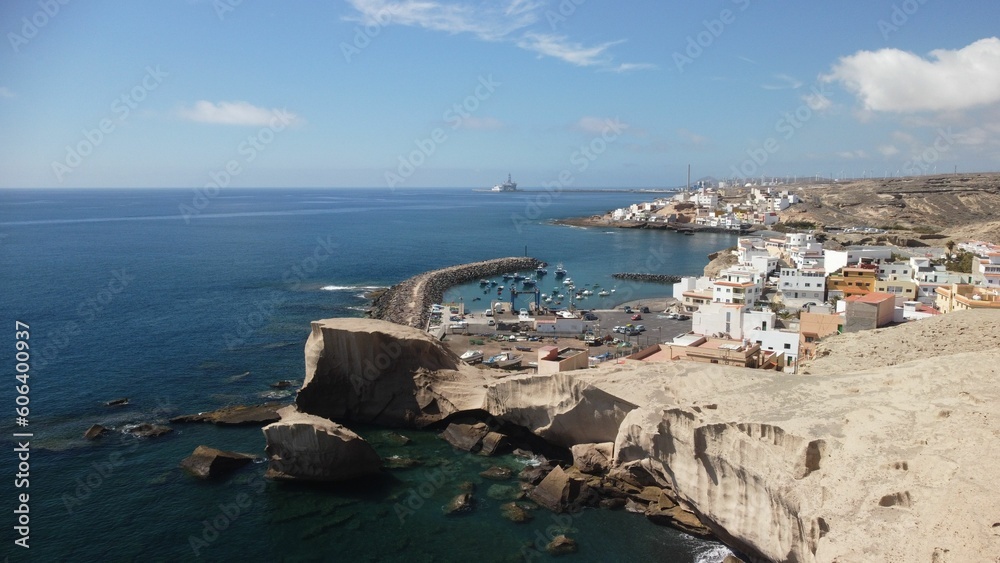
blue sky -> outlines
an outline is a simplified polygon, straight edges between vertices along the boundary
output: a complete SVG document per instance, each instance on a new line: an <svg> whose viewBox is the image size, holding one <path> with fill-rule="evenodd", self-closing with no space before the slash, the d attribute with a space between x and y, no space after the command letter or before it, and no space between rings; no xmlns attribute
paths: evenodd
<svg viewBox="0 0 1000 563"><path fill-rule="evenodd" d="M197 187L202 186L487 187L511 175L524 187L662 187L683 184L689 162L694 177L844 176L997 170L1000 164L1000 7L992 0L955 3L936 0L815 2L724 0L706 2L563 0L346 0L342 1L196 0L128 1L37 0L4 2L0 10L0 129L0 187Z"/></svg>

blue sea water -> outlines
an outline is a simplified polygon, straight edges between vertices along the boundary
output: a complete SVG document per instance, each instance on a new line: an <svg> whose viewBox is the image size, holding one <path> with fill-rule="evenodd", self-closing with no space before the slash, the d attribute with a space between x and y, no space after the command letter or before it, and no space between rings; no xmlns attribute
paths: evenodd
<svg viewBox="0 0 1000 563"><path fill-rule="evenodd" d="M715 234L686 237L672 233L555 226L550 219L594 214L652 197L623 192L491 194L464 190L230 189L203 198L191 190L139 190L0 190L0 326L8 381L1 394L4 434L3 551L13 561L242 561L519 561L524 553L548 560L529 546L545 534L564 529L580 542L579 561L717 561L720 549L626 513L590 510L562 522L539 510L533 523L516 525L499 518L498 508L512 491L478 477L478 472L497 461L517 469L520 460L489 460L455 452L430 432L405 432L415 443L398 447L379 428L357 428L385 456L419 457L423 467L395 471L381 482L343 487L308 487L263 481L264 464L257 464L220 483L197 483L177 467L198 444L262 454L264 443L260 429L177 424L172 434L142 441L117 432L91 443L80 436L93 422L115 427L276 397L269 382L303 379L303 345L312 319L363 314L368 288L391 285L422 271L491 258L526 254L565 267L576 281L618 288L614 296L587 304L596 307L669 293L669 287L615 282L609 275L617 271L692 274L700 272L708 253L734 244L732 235ZM30 326L29 427L15 427L15 320ZM463 480L476 483L477 509L467 517L445 517L440 510ZM17 431L31 431L29 488L15 488ZM30 494L30 550L15 546L16 494ZM448 297L470 301L483 293L475 282L450 291ZM128 396L130 405L111 409L103 402Z"/></svg>

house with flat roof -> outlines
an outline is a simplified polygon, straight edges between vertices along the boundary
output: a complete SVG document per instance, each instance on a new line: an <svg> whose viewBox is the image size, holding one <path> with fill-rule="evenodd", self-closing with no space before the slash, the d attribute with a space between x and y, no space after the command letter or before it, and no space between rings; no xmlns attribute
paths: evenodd
<svg viewBox="0 0 1000 563"><path fill-rule="evenodd" d="M551 374L579 369L586 369L589 365L589 356L587 350L579 348L568 347L562 348L554 346L545 346L538 349L537 372L540 375Z"/></svg>
<svg viewBox="0 0 1000 563"><path fill-rule="evenodd" d="M814 358L817 344L822 338L843 332L846 323L844 315L838 313L816 312L801 312L799 319L799 334L800 338L799 355L803 358Z"/></svg>
<svg viewBox="0 0 1000 563"><path fill-rule="evenodd" d="M953 283L950 287L939 287L935 289L937 296L935 306L943 313L949 313L960 310L977 309L983 309L1000 310L1000 289L992 289L966 284Z"/></svg>
<svg viewBox="0 0 1000 563"><path fill-rule="evenodd" d="M845 298L846 303L845 318L845 332L857 332L863 330L869 330L884 326L894 322L896 301L895 294L872 292L864 295L853 295Z"/></svg>
<svg viewBox="0 0 1000 563"><path fill-rule="evenodd" d="M680 335L670 343L657 344L646 348L629 357L629 359L651 362L661 362L682 360L740 367L755 368L759 367L761 355L760 346L737 340L713 338L700 335Z"/></svg>

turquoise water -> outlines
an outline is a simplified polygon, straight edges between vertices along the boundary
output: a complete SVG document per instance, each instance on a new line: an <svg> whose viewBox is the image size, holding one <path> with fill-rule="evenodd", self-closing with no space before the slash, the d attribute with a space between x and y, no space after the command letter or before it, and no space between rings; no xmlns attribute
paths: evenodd
<svg viewBox="0 0 1000 563"><path fill-rule="evenodd" d="M686 237L663 233L582 229L549 225L548 219L592 214L644 199L641 195L621 193L560 194L545 206L533 195L431 190L228 190L199 201L192 190L0 190L0 274L4 291L0 312L12 348L16 319L30 326L30 488L17 490L9 477L2 491L11 507L18 492L30 492L30 550L14 547L13 514L4 527L4 551L14 561L185 561L189 560L338 561L522 561L522 549L556 527L568 528L582 548L572 561L691 561L716 548L622 512L587 511L560 525L542 510L531 524L516 525L498 517L505 491L477 476L489 463L520 464L513 458L491 460L454 452L431 432L405 432L415 443L396 447L379 428L358 428L384 456L401 455L422 460L420 468L390 471L384 480L335 487L309 487L264 481L264 464L256 464L219 483L201 483L186 476L176 465L199 444L262 455L264 443L260 429L177 424L168 436L141 441L117 432L91 444L80 437L93 422L115 427L225 406L293 395L274 392L267 384L282 379L302 380L304 343L311 319L362 314L365 288L389 285L428 269L527 252L553 264L563 262L574 279L608 284L613 271L647 271L653 254L665 273L698 273L707 253L734 243L728 235ZM477 508L469 515L447 518L440 509L465 480L476 483ZM7 385L0 398L9 408L4 424L7 455L0 456L0 468L14 476L14 385ZM663 295L664 287L637 284L617 290L615 298ZM422 489L424 503L401 519L397 508ZM129 396L130 405L115 409L103 406L104 401ZM456 289L472 299L479 285ZM185 221L182 205L199 211Z"/></svg>

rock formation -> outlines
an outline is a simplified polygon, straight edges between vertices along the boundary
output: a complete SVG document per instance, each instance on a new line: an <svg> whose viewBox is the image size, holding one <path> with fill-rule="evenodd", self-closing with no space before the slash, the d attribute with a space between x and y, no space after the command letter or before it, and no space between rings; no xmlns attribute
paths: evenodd
<svg viewBox="0 0 1000 563"><path fill-rule="evenodd" d="M465 365L453 353L422 331L383 321L344 318L315 321L306 344L306 365L305 380L296 400L299 410L331 419L360 421L390 426L425 426L458 412L477 409L482 406L487 380L481 370Z"/></svg>
<svg viewBox="0 0 1000 563"><path fill-rule="evenodd" d="M284 403L273 402L257 405L243 405L226 407L212 411L189 415L183 415L170 419L170 423L211 423L221 425L263 425L278 421L280 417L277 413L278 409L288 405Z"/></svg>
<svg viewBox="0 0 1000 563"><path fill-rule="evenodd" d="M382 462L375 450L362 438L348 429L327 419L299 412L293 406L279 410L280 421L264 427L263 432L267 442L266 450L269 464L266 476L277 479L319 481L341 481L381 473Z"/></svg>
<svg viewBox="0 0 1000 563"><path fill-rule="evenodd" d="M221 450L207 446L199 445L190 456L181 461L180 466L194 476L203 479L211 479L223 477L239 468L251 463L256 459L254 455Z"/></svg>
<svg viewBox="0 0 1000 563"><path fill-rule="evenodd" d="M463 367L451 353L419 331L376 321L340 319L315 322L307 347L307 378L297 400L300 410L323 416L383 424L423 426L461 412L488 414L501 423L521 426L560 446L614 442L607 478L630 490L626 504L654 521L670 519L677 525L707 526L719 537L753 559L807 562L892 560L949 562L993 560L1000 551L999 465L995 463L1000 424L999 351L992 349L948 355L921 357L917 346L909 348L913 358L871 369L813 366L813 375L794 375L684 362L653 364L635 361L550 376L514 376L496 380L485 370ZM995 312L972 311L911 323L871 335L870 353L894 341L906 341L907 331L921 330L945 340L957 331L937 332L936 326L965 325L962 340L975 337L976 327L995 322ZM553 507L562 506L561 498L599 478L552 468L532 494ZM532 481L541 475L522 475Z"/></svg>

